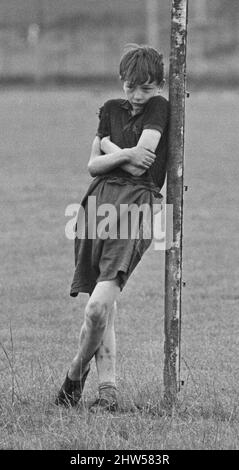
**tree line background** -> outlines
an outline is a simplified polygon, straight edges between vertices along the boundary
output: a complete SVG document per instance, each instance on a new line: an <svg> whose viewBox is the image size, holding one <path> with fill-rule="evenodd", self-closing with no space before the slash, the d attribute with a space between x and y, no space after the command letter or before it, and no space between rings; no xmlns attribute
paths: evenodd
<svg viewBox="0 0 239 470"><path fill-rule="evenodd" d="M89 79L103 79L117 77L119 60L125 44L132 42L152 44L164 53L167 73L170 47L170 20L171 0L0 0L0 81L19 80L43 80L50 79L62 81ZM199 83L206 79L211 81L236 82L239 75L239 63L238 59L239 43L239 2L235 0L189 0L188 53L188 74Z"/></svg>

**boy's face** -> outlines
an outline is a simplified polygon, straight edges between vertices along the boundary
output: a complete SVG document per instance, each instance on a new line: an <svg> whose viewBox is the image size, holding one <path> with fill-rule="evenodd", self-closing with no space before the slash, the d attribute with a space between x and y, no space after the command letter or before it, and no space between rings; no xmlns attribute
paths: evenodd
<svg viewBox="0 0 239 470"><path fill-rule="evenodd" d="M128 100L132 106L135 112L139 112L142 108L147 102L152 97L159 94L162 88L164 80L159 85L155 82L148 83L148 81L140 85L136 85L132 87L126 80L123 85L123 89Z"/></svg>

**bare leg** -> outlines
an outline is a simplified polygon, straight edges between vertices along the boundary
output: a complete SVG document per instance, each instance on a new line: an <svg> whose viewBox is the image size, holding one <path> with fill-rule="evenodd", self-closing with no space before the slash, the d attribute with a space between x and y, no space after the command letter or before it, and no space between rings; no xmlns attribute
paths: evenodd
<svg viewBox="0 0 239 470"><path fill-rule="evenodd" d="M104 334L103 339L99 348L95 354L96 365L98 374L99 385L103 383L106 383L114 385L116 384L116 374L115 370L116 352L115 330L114 327L114 319L117 312L117 305L115 301L109 313L107 325Z"/></svg>
<svg viewBox="0 0 239 470"><path fill-rule="evenodd" d="M109 281L104 281L97 284L85 308L85 316L83 325L80 334L78 352L73 360L68 373L69 378L74 381L79 380L88 368L90 361L96 352L100 348L106 329L108 323L109 327L109 340L113 345L112 338L112 321L109 314L112 311L113 305L120 292L120 289L117 280L113 280Z"/></svg>

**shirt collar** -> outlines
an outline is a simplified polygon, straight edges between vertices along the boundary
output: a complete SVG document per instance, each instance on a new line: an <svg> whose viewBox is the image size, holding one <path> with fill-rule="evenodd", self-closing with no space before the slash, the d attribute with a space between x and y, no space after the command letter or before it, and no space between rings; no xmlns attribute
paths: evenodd
<svg viewBox="0 0 239 470"><path fill-rule="evenodd" d="M129 112L131 113L132 109L132 106L128 100L122 100L122 102L120 104L121 108L125 109ZM142 108L142 110L138 113L135 115L131 117L133 117L137 116L143 113L146 103L145 104Z"/></svg>
<svg viewBox="0 0 239 470"><path fill-rule="evenodd" d="M122 100L121 104L120 105L123 109L130 110L132 109L132 107L129 101L127 100Z"/></svg>

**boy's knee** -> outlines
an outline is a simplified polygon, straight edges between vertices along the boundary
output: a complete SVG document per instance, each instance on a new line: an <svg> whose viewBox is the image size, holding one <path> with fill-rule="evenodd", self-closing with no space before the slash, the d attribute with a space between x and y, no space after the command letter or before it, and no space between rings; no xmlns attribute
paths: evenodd
<svg viewBox="0 0 239 470"><path fill-rule="evenodd" d="M91 327L96 328L102 328L106 326L107 318L107 307L108 306L103 303L97 301L93 301L88 303L85 310L85 315L86 321Z"/></svg>

